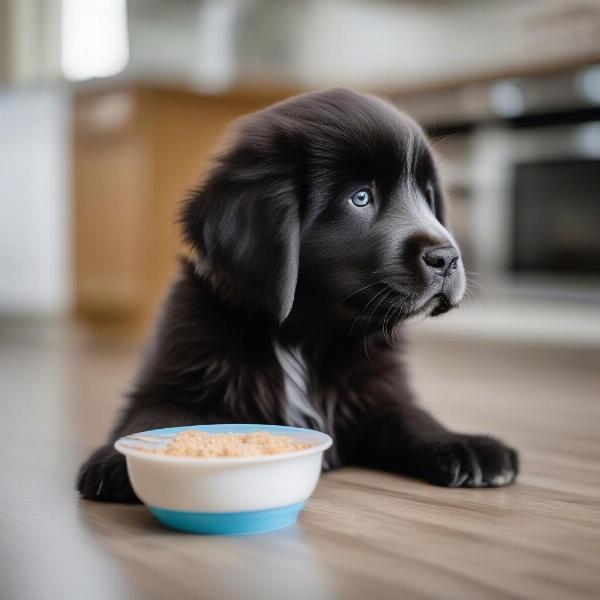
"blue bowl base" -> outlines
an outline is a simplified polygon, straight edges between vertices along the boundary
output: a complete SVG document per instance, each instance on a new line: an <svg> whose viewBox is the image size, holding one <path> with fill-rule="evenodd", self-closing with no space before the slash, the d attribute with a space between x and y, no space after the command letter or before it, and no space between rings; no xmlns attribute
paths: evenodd
<svg viewBox="0 0 600 600"><path fill-rule="evenodd" d="M209 535L240 535L267 532L293 524L304 506L304 501L290 505L271 509L254 511L221 513L213 512L197 512L177 511L148 506L149 509L163 525L172 529L190 533Z"/></svg>

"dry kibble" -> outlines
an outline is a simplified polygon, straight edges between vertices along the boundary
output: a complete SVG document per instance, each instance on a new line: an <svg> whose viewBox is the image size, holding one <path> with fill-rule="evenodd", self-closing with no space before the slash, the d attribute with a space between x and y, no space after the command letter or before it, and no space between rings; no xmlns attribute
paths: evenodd
<svg viewBox="0 0 600 600"><path fill-rule="evenodd" d="M243 434L225 433L211 434L196 430L187 430L176 435L168 445L161 449L153 450L155 453L172 456L202 457L226 457L257 456L287 453L309 448L310 444L297 441L287 435L274 435L262 431Z"/></svg>

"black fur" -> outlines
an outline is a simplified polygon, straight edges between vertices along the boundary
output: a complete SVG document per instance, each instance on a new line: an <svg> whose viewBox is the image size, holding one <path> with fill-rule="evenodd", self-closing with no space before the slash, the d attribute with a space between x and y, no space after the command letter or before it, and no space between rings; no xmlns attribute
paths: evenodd
<svg viewBox="0 0 600 600"><path fill-rule="evenodd" d="M186 202L181 217L185 238L194 247L193 260L183 260L179 279L174 283L126 407L108 441L81 466L77 486L83 496L94 500L135 501L122 457L112 449L112 442L121 435L160 427L231 422L290 424L326 429L336 441L326 460L329 467L356 464L407 474L444 486L495 486L513 482L518 470L516 452L493 438L452 433L414 403L402 361L401 322L416 314L440 314L459 303L466 285L461 260L425 262L425 254L435 248L455 249L455 242L444 226L443 197L433 154L419 126L382 100L339 89L296 97L240 120L229 148L221 156L207 180ZM367 190L373 200L362 208L352 202L360 190ZM297 363L296 380L282 366L281 353Z"/></svg>

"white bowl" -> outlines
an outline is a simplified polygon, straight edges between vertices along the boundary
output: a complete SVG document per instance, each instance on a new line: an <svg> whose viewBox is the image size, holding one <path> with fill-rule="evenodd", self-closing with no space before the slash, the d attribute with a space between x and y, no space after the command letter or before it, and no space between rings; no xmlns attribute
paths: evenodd
<svg viewBox="0 0 600 600"><path fill-rule="evenodd" d="M125 455L130 481L137 495L163 524L174 529L196 533L223 534L253 533L275 529L295 522L306 501L314 490L320 476L323 452L333 444L330 436L314 430L270 425L238 424L222 424L179 427L153 430L122 437L115 444L116 450ZM259 456L198 458L172 456L150 453L144 450L167 445L176 434L191 429L212 433L245 433L263 431L276 435L287 435L298 441L311 444L311 448L282 454Z"/></svg>

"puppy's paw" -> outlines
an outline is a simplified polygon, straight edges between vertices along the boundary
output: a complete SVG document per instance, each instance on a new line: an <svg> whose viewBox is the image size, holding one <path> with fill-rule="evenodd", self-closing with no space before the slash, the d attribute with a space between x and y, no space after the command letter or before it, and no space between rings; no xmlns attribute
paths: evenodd
<svg viewBox="0 0 600 600"><path fill-rule="evenodd" d="M82 497L91 500L113 502L124 502L131 503L139 501L130 484L126 468L125 457L115 451L111 445L106 445L95 451L80 469L77 479L77 488Z"/></svg>
<svg viewBox="0 0 600 600"><path fill-rule="evenodd" d="M519 471L518 456L515 450L492 437L452 434L442 439L428 444L421 456L421 475L429 482L440 486L457 487L497 487L511 484L515 479Z"/></svg>

